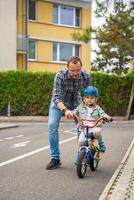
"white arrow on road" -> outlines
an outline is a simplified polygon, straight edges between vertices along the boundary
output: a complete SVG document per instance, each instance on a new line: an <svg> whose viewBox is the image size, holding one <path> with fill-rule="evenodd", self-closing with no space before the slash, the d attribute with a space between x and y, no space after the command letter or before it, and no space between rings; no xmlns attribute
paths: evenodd
<svg viewBox="0 0 134 200"><path fill-rule="evenodd" d="M25 146L32 141L26 141L24 142L15 144L11 147L9 148L17 148Z"/></svg>

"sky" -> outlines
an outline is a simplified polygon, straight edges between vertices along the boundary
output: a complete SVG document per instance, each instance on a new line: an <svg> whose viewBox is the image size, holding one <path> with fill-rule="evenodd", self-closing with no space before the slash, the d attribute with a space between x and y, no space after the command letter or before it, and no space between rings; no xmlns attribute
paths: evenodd
<svg viewBox="0 0 134 200"><path fill-rule="evenodd" d="M94 11L96 8L95 0L93 0L92 3L92 22L91 20L92 28L94 28L100 26L104 23L104 18L99 19L95 17ZM97 42L96 44L95 40L91 40L91 49L97 49ZM94 58L95 60L96 54L94 52L91 52L91 60L92 62Z"/></svg>

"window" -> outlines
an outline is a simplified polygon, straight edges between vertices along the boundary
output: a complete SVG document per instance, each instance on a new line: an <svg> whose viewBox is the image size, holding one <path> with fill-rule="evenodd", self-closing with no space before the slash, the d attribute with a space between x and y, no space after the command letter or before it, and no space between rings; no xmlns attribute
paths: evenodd
<svg viewBox="0 0 134 200"><path fill-rule="evenodd" d="M74 23L73 22L74 9L73 8L65 7L66 6L62 7L64 6L60 7L60 23L63 24L73 26Z"/></svg>
<svg viewBox="0 0 134 200"><path fill-rule="evenodd" d="M29 20L36 20L36 0L29 0Z"/></svg>
<svg viewBox="0 0 134 200"><path fill-rule="evenodd" d="M79 56L79 45L76 45L64 43L53 43L53 61L62 62L67 62L68 58L71 56Z"/></svg>
<svg viewBox="0 0 134 200"><path fill-rule="evenodd" d="M28 55L28 59L32 60L36 60L36 41L32 40L29 40L29 48Z"/></svg>
<svg viewBox="0 0 134 200"><path fill-rule="evenodd" d="M53 11L53 22L54 24L65 25L77 27L81 26L80 25L80 9L72 7L65 6L55 5L54 4Z"/></svg>

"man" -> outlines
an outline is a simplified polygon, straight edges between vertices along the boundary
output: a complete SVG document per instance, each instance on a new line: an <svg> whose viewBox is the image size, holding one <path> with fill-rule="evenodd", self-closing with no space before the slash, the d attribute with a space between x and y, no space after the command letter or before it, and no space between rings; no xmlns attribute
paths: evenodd
<svg viewBox="0 0 134 200"><path fill-rule="evenodd" d="M62 70L57 73L54 82L54 86L52 99L49 110L48 129L49 136L49 140L51 152L51 159L50 163L46 166L46 169L54 169L60 166L61 165L60 158L59 141L58 130L61 117L64 113L64 115L69 118L72 118L73 116L72 110L76 108L79 105L80 101L80 96L79 92L80 88L86 87L86 86L90 85L91 81L91 78L87 72L82 70L82 62L80 58L76 56L72 56L68 61L67 68L66 68Z"/></svg>

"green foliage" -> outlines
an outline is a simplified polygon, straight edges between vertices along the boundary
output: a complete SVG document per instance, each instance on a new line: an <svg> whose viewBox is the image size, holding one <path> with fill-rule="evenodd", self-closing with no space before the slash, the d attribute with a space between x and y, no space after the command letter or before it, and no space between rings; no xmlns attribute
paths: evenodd
<svg viewBox="0 0 134 200"><path fill-rule="evenodd" d="M78 32L74 32L72 35L73 39L78 41L82 41L86 43L88 43L91 39L91 32L92 32L94 31L90 28L86 28L86 30L85 28L83 34L81 34Z"/></svg>
<svg viewBox="0 0 134 200"><path fill-rule="evenodd" d="M128 71L128 73L134 73L134 60L132 60L130 64L131 65Z"/></svg>
<svg viewBox="0 0 134 200"><path fill-rule="evenodd" d="M12 116L13 115L47 115L48 113L48 107L51 97L53 84L54 74L50 73L41 73L23 72L19 72L10 71L6 72L0 72L0 113L4 115L7 111L7 106L10 98Z"/></svg>
<svg viewBox="0 0 134 200"><path fill-rule="evenodd" d="M102 1L98 0L95 0L97 6L96 7L95 13L97 17L103 17L107 16L108 12L109 14L109 9L110 11L112 6L113 7L115 8L117 3L122 3L126 4L124 3L131 4L129 3L133 4L133 0L127 0L129 1L123 0L100 0Z"/></svg>
<svg viewBox="0 0 134 200"><path fill-rule="evenodd" d="M110 16L106 17L106 21L104 25L96 30L96 37L98 41L98 43L99 49L96 51L97 57L93 62L93 68L96 70L104 70L108 72L109 72L109 70L118 74L121 74L122 72L126 73L128 69L128 65L130 61L134 58L134 11L133 13L134 8L134 4L132 4L128 9L126 4L124 4L120 2L118 4L118 1L115 5L114 9L114 13L110 14ZM107 68L105 67L108 66Z"/></svg>
<svg viewBox="0 0 134 200"><path fill-rule="evenodd" d="M93 72L92 74L93 80L93 85L95 85L99 90L99 100L98 98L99 103L106 112L112 115L117 116L122 116L126 115L126 113L129 101L131 90L132 84L134 81L134 73L132 73L125 75L108 74L106 73Z"/></svg>
<svg viewBox="0 0 134 200"><path fill-rule="evenodd" d="M110 2L107 0L101 0L101 3L99 0L95 0L97 6L95 12L96 16L99 17L104 17L106 14L107 13Z"/></svg>
<svg viewBox="0 0 134 200"><path fill-rule="evenodd" d="M0 72L0 115L7 115L7 110L8 102L10 99L11 107L11 114L14 115L48 115L48 110L52 94L53 85L55 73L38 73L14 71L8 71L6 72ZM105 111L111 115L125 115L128 105L131 88L134 81L134 73L129 73L126 75L119 76L114 74L109 74L96 72L92 72L93 85L97 87L99 91L99 103Z"/></svg>

